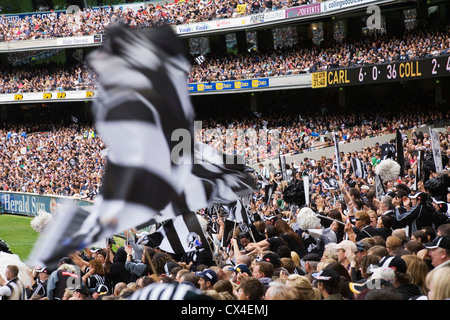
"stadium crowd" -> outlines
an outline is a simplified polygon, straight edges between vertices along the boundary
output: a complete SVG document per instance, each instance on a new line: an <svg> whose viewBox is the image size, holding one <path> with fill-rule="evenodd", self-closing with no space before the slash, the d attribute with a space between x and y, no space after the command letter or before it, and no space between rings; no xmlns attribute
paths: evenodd
<svg viewBox="0 0 450 320"><path fill-rule="evenodd" d="M249 223L227 221L229 207L199 210L205 232L209 236L208 244L197 243L197 251L181 255L170 254L159 249L157 241L146 232L126 231L127 244L116 246L113 241L104 246L86 249L63 258L56 270L33 265L32 284L24 294L23 299L146 299L152 296L152 290L182 291L191 297L227 300L256 300L385 299L393 300L418 299L441 300L450 298L449 288L450 232L448 204L450 200L448 173L450 134L448 130L439 134L444 173L435 173L429 163L431 147L429 134L405 136L405 175L389 181L384 181L385 194L376 193L373 171L383 163L378 146L342 155L343 180L338 179L332 158L313 161L306 158L298 163L287 163L287 177L283 178L280 168L261 166L253 173L259 187L245 206L248 213ZM64 190L63 180L79 182L79 186L71 186L67 194L82 193L82 183L88 180L97 187L100 181L103 163L101 151L104 147L89 127L72 125L67 128L56 128L45 135L36 136L16 129L3 132L2 178L15 180L43 193L50 192L53 186ZM4 279L0 277L0 294L7 296L16 291L4 287L17 277L18 269L10 266ZM368 177L357 177L349 161L356 156L368 164ZM416 183L418 149L426 153L423 170L428 170L427 177ZM310 205L306 205L303 177L312 176L311 182ZM81 280L76 287L69 287L75 277ZM329 183L332 177L340 181L338 186ZM80 164L75 170L71 163Z"/></svg>
<svg viewBox="0 0 450 320"><path fill-rule="evenodd" d="M0 16L0 40L5 42L23 40L29 40L59 37L84 36L102 34L111 26L118 23L124 23L133 28L145 29L164 24L178 25L232 17L287 8L319 1L299 0L290 1L282 0L245 0L237 1L221 0L219 1L180 1L169 4L157 4L149 3L146 8L141 6L138 10L127 9L123 11L120 7L115 10L111 7L102 7L98 10L86 8L75 13L54 13L48 16L37 16L14 19L9 19L4 16Z"/></svg>
<svg viewBox="0 0 450 320"><path fill-rule="evenodd" d="M98 193L105 164L105 158L101 153L105 148L104 144L95 132L93 127L74 124L69 126L46 126L31 124L27 126L8 126L0 131L1 143L0 167L1 172L0 182L2 190L33 193L39 194L69 196L89 200L93 200Z"/></svg>
<svg viewBox="0 0 450 320"><path fill-rule="evenodd" d="M434 30L407 32L401 38L381 36L359 40L347 40L341 43L333 41L318 46L308 47L298 44L293 46L274 49L268 52L253 51L248 53L230 54L224 56L206 55L204 63L198 64L193 59L191 63L192 67L186 79L190 83L250 79L261 77L270 77L292 75L319 71L342 67L349 67L380 63L412 60L448 54L450 46L450 29ZM2 70L0 80L0 93L12 93L75 90L85 90L96 89L96 76L94 72L83 64L61 65L53 63L26 65L18 67L8 67Z"/></svg>
<svg viewBox="0 0 450 320"><path fill-rule="evenodd" d="M240 53L236 55L230 54L226 56L220 55L205 55L205 61L199 65L192 61L192 69L189 76L188 82L204 82L233 80L301 74L344 67L351 67L412 60L448 54L450 46L450 27L442 30L434 30L406 32L402 37L398 38L385 35L358 40L350 39L339 42L332 40L317 46L309 47L299 44L292 46L280 48L265 53L257 52Z"/></svg>
<svg viewBox="0 0 450 320"><path fill-rule="evenodd" d="M236 112L234 117L227 119L224 112L201 111L202 117L202 129L195 132L197 140L212 146L218 151L237 154L243 157L247 164L254 164L279 157L270 147L277 142L281 154L294 155L335 145L331 133L337 132L339 144L343 144L392 133L398 128L406 135L407 130L420 130L421 126L449 121L450 114L448 109L424 105L410 106L408 114L399 115L391 105L379 106L359 112L333 112L326 110L311 112L308 105L321 101L298 102L296 106L280 106L280 111L272 115L240 115ZM104 150L106 146L96 134L93 125L75 123L54 125L32 123L23 125L4 123L0 132L1 145L0 166L1 171L0 186L2 190L54 195L75 196L84 199L93 200L98 193L105 164ZM429 138L426 132L427 140L405 140L405 158L411 165L417 161L417 148L429 146ZM381 159L381 145L365 149L364 157L368 160L371 173L375 163ZM449 145L448 135L441 135L442 145ZM228 104L227 114L232 111L232 106ZM276 130L279 134L273 135L267 133ZM301 110L301 115L296 114L293 110ZM373 179L373 174L369 174L369 179ZM241 131L243 136L236 136ZM235 105L237 111L241 106Z"/></svg>
<svg viewBox="0 0 450 320"><path fill-rule="evenodd" d="M52 63L46 63L44 64L25 65L18 67L8 67L1 70L0 77L0 93L4 94L11 93L45 92L52 91L87 90L92 90L96 89L96 76L93 71L80 64L74 65L64 65Z"/></svg>

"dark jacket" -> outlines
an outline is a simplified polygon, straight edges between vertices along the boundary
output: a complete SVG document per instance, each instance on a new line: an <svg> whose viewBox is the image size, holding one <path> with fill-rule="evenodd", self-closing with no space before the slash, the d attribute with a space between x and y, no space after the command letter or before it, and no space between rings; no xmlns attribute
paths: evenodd
<svg viewBox="0 0 450 320"><path fill-rule="evenodd" d="M378 233L372 226L368 225L369 226L366 226L360 230L356 228L354 228L354 231L356 235L356 242L357 242L365 238L370 238L374 236L379 235Z"/></svg>
<svg viewBox="0 0 450 320"><path fill-rule="evenodd" d="M405 285L401 285L395 289L402 294L405 299L406 300L407 300L414 297L423 295L422 291L421 291L420 287L415 284L403 284Z"/></svg>

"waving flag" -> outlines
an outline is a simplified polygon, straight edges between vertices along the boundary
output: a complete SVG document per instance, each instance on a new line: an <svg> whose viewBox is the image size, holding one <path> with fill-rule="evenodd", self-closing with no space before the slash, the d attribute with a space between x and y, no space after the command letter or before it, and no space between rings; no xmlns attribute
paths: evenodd
<svg viewBox="0 0 450 320"><path fill-rule="evenodd" d="M356 176L360 178L366 179L368 175L367 168L367 167L363 160L362 160L358 158L351 158L351 163L352 169Z"/></svg>
<svg viewBox="0 0 450 320"><path fill-rule="evenodd" d="M88 56L88 62L96 71L101 86L99 97L93 104L96 129L109 148L107 162L101 190L91 213L87 216L78 208L70 208L52 225L53 229L37 243L30 257L30 263L55 264L62 255L82 249L92 243L144 223L169 220L205 207L211 202L232 202L236 196L252 192L254 188L252 177L245 172L245 166L237 161L229 163L223 160L228 158L221 154L212 152L207 146L194 145L193 133L194 111L189 98L186 83L186 77L189 67L181 42L168 26L146 30L134 30L124 25L119 25L110 29L102 46ZM182 142L192 147L181 155L172 151L178 148L180 142L173 138L176 131L184 133ZM76 223L69 227L64 219L77 216Z"/></svg>
<svg viewBox="0 0 450 320"><path fill-rule="evenodd" d="M396 140L395 138L396 144L396 160L399 164L400 166L400 176L404 178L405 172L404 173L405 168L405 164L403 146L403 140L402 135L399 129L397 127L396 132Z"/></svg>
<svg viewBox="0 0 450 320"><path fill-rule="evenodd" d="M208 248L207 240L205 236L204 231L199 221L199 216L195 213L191 213L182 215L170 220L166 221L155 233L151 235L152 237L156 234L162 241L154 247L160 247L160 249L173 254L181 254L196 250L197 246L202 245L206 248Z"/></svg>

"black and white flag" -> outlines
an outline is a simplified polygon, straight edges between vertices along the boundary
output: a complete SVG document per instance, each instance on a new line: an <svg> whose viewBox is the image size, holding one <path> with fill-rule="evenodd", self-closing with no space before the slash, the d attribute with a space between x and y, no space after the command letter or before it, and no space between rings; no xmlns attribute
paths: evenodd
<svg viewBox="0 0 450 320"><path fill-rule="evenodd" d="M383 183L379 175L376 174L375 177L375 184L376 196L379 201L383 195L384 196L386 193Z"/></svg>
<svg viewBox="0 0 450 320"><path fill-rule="evenodd" d="M246 208L243 204L240 199L238 199L233 203L228 206L228 212L227 219L241 223L241 222L247 224L249 223L249 220Z"/></svg>
<svg viewBox="0 0 450 320"><path fill-rule="evenodd" d="M397 127L396 132L396 140L395 138L396 144L396 160L397 162L400 166L400 176L403 177L405 176L405 162L404 158L403 141L402 135L399 129Z"/></svg>
<svg viewBox="0 0 450 320"><path fill-rule="evenodd" d="M342 182L342 178L341 161L339 147L339 142L338 135L337 133L333 133L333 137L335 150L336 171L338 175L340 181Z"/></svg>
<svg viewBox="0 0 450 320"><path fill-rule="evenodd" d="M206 60L204 56L202 55L199 56L194 59L197 64L200 65Z"/></svg>
<svg viewBox="0 0 450 320"><path fill-rule="evenodd" d="M440 145L439 135L437 131L431 128L429 128L429 132L432 150L434 162L436 170L436 173L440 173L443 171L442 160Z"/></svg>
<svg viewBox="0 0 450 320"><path fill-rule="evenodd" d="M282 178L284 181L288 180L287 172L286 167L286 156L281 154L279 156L280 167L281 167Z"/></svg>
<svg viewBox="0 0 450 320"><path fill-rule="evenodd" d="M159 222L172 219L179 215L193 212L215 202L232 202L237 195L246 195L254 190L254 182L242 163L223 163L223 154L208 152L212 148L196 146L194 151L194 111L187 91L186 80L188 66L182 43L168 26L137 31L122 24L109 29L103 45L88 56L88 62L97 74L100 86L99 98L92 103L96 129L109 149L102 187L91 212L84 220L78 220L69 230L63 219L56 220L51 228L60 229L49 233L50 240L42 247L39 239L30 257L30 264L48 265L57 262L62 256L123 231L148 222ZM181 143L189 147L181 153L177 152ZM67 209L76 216L80 208Z"/></svg>
<svg viewBox="0 0 450 320"><path fill-rule="evenodd" d="M363 179L366 179L368 175L367 168L367 167L363 160L362 160L358 158L351 158L351 163L352 169L356 176Z"/></svg>
<svg viewBox="0 0 450 320"><path fill-rule="evenodd" d="M195 213L188 213L167 221L158 229L156 233L159 233L162 240L158 247L162 250L174 254L181 254L193 251L195 251L197 247L203 247L208 248L208 243L204 233L204 230L199 220L203 219Z"/></svg>
<svg viewBox="0 0 450 320"><path fill-rule="evenodd" d="M380 156L381 160L390 159L395 159L395 155L396 149L394 145L394 144L389 143L385 143L380 146L381 150L381 154Z"/></svg>

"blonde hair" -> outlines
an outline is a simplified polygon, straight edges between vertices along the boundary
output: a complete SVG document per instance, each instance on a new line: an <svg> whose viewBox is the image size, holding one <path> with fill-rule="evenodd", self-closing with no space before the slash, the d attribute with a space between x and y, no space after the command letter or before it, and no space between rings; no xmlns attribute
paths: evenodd
<svg viewBox="0 0 450 320"><path fill-rule="evenodd" d="M426 281L426 277L428 273L428 267L424 260L417 256L412 254L400 256L406 262L407 268L407 272L410 276L412 283L418 285L421 289L423 294L427 293Z"/></svg>
<svg viewBox="0 0 450 320"><path fill-rule="evenodd" d="M401 239L396 236L388 236L386 240L386 247L391 247L389 248L396 250L394 249L400 248L402 247L402 243Z"/></svg>
<svg viewBox="0 0 450 320"><path fill-rule="evenodd" d="M428 292L428 300L445 300L450 298L450 266L445 266L437 268L433 269L426 277L426 284L429 289L433 289ZM432 299L430 299L430 292L433 291Z"/></svg>
<svg viewBox="0 0 450 320"><path fill-rule="evenodd" d="M292 251L291 252L291 258L296 266L300 266L301 264L300 260L301 262L300 256L296 253L298 252Z"/></svg>
<svg viewBox="0 0 450 320"><path fill-rule="evenodd" d="M301 275L295 274L291 274L293 275L289 275L286 281L286 285L289 286L295 287L304 296L305 300L321 300L321 294L318 288L313 287L310 281L307 277Z"/></svg>
<svg viewBox="0 0 450 320"><path fill-rule="evenodd" d="M304 296L297 288L293 286L289 286L282 282L278 281L273 281L269 283L269 287L266 292L264 300L304 300Z"/></svg>
<svg viewBox="0 0 450 320"><path fill-rule="evenodd" d="M327 267L330 263L332 263L336 262L335 260L327 258L322 261L321 261L317 264L317 268L316 269L318 273L320 271Z"/></svg>

